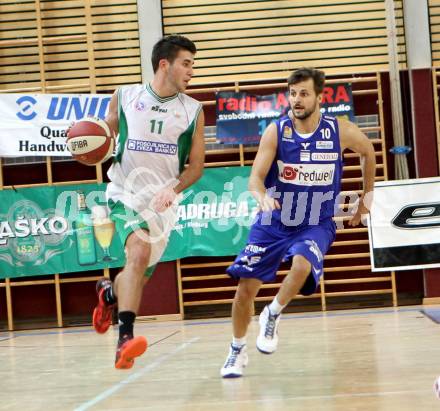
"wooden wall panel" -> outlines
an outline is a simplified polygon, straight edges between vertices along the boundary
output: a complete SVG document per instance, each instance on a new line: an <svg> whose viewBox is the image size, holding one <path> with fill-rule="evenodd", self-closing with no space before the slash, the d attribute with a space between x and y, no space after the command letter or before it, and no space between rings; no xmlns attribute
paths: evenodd
<svg viewBox="0 0 440 411"><path fill-rule="evenodd" d="M336 2L325 0L295 1L249 1L221 0L205 1L183 0L162 0L163 10L163 24L165 34L183 34L195 41L199 51L197 58L194 82L201 84L218 80L242 80L272 79L287 77L292 70L305 65L325 69L328 74L371 72L388 69L388 46L384 1L352 0L343 0ZM400 62L403 69L406 65L402 1L395 1Z"/></svg>
<svg viewBox="0 0 440 411"><path fill-rule="evenodd" d="M229 0L162 0L165 34L185 34L195 41L199 49L193 84L203 85L205 111L212 110L214 91L229 81L229 87L260 92L265 88L260 80L274 79L275 88L283 87L288 73L301 65L312 65L326 70L329 76L342 73L347 75L388 69L385 13L383 1L359 0L294 0L273 1ZM110 92L120 85L141 82L141 73L136 0L1 0L0 9L0 92ZM322 309L326 309L326 297L346 295L391 294L396 305L394 276L388 274L378 277L370 271L366 228L340 230L338 239L326 261L326 274L319 293L311 297L321 299ZM236 286L223 271L232 258L188 259L177 263L180 279L180 312L195 306L225 303L230 303ZM354 95L373 94L378 103L370 108L379 118L378 125L363 130L379 134L374 140L378 162L378 181L387 178L384 144L382 94L379 75L359 79L349 76L347 81L355 83ZM257 147L223 147L215 145L215 138L208 137L207 167L252 165ZM360 191L360 178L359 158L348 152L344 189L348 191ZM400 51L399 58L403 68L406 63L402 14L402 1L398 0L396 9ZM61 178L49 158L44 160L43 184L62 184ZM0 284L6 291L7 301L8 329L14 329L10 295L11 287L21 285L8 279ZM50 285L80 280L94 282L97 277L71 278L64 276L49 279ZM279 282L265 285L259 300L272 299ZM89 182L102 180L102 170L97 168ZM57 324L62 326L62 313L57 300ZM67 162L61 166L77 169L78 165ZM280 282L287 271L283 267L278 274Z"/></svg>
<svg viewBox="0 0 440 411"><path fill-rule="evenodd" d="M60 1L31 0L11 1L6 0L0 6L0 91L73 92L88 92L105 91L111 92L120 85L141 82L141 74L137 6L136 0L106 1L102 0Z"/></svg>
<svg viewBox="0 0 440 411"><path fill-rule="evenodd" d="M431 39L432 66L436 67L440 67L440 0L429 0L428 2L430 23Z"/></svg>

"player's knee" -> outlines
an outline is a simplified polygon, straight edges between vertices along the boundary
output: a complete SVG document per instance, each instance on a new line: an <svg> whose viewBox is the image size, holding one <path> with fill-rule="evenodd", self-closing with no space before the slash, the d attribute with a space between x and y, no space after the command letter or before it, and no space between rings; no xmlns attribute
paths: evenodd
<svg viewBox="0 0 440 411"><path fill-rule="evenodd" d="M236 298L238 303L247 304L248 304L253 301L258 291L253 287L252 287L245 283L240 283L238 288L237 291Z"/></svg>
<svg viewBox="0 0 440 411"><path fill-rule="evenodd" d="M251 293L248 290L244 289L239 289L236 296L236 301L240 304L248 304L251 300L252 302L252 297Z"/></svg>
<svg viewBox="0 0 440 411"><path fill-rule="evenodd" d="M149 263L150 255L150 245L147 243L139 241L140 242L132 243L127 249L127 263L137 271L143 273L147 268Z"/></svg>
<svg viewBox="0 0 440 411"><path fill-rule="evenodd" d="M148 256L144 254L136 253L131 256L131 258L126 262L137 272L138 272L143 275L148 266L149 260Z"/></svg>
<svg viewBox="0 0 440 411"><path fill-rule="evenodd" d="M296 256L293 261L291 271L293 275L299 279L303 279L305 280L309 274L311 269L311 265L310 262L303 257L301 256Z"/></svg>

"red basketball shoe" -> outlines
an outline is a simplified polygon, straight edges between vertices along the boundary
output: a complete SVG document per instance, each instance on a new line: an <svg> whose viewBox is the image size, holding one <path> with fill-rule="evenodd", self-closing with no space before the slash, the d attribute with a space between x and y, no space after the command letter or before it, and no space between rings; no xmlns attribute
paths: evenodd
<svg viewBox="0 0 440 411"><path fill-rule="evenodd" d="M102 278L98 280L96 285L96 289L98 297L98 303L93 312L93 325L97 333L105 333L108 329L112 323L112 314L115 304L109 304L104 301L104 294L107 289L112 286L112 282L107 278Z"/></svg>
<svg viewBox="0 0 440 411"><path fill-rule="evenodd" d="M129 369L133 366L134 362L134 358L142 355L146 350L148 345L146 338L142 336L134 337L127 335L125 335L122 339L118 341L115 362L115 368L120 369Z"/></svg>

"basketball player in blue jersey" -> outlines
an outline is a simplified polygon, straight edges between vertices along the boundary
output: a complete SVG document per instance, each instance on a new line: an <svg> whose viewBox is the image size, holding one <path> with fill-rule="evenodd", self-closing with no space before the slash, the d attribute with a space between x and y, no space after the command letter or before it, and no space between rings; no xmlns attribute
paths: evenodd
<svg viewBox="0 0 440 411"><path fill-rule="evenodd" d="M169 235L177 218L177 195L201 177L203 171L205 154L204 141L204 117L201 103L184 93L193 75L193 67L196 48L193 42L182 36L169 36L160 40L153 48L152 61L154 76L151 82L145 85L133 85L121 87L112 97L106 122L118 137L118 146L114 160L108 174L110 180L106 193L111 217L115 224L116 231L125 247L126 263L122 271L117 275L113 284L109 279L104 278L97 282L98 303L93 314L93 326L98 333L105 333L111 325L113 308L118 302L119 336L114 367L121 369L132 368L135 359L147 349L147 340L142 336L134 337L133 332L135 318L139 308L143 289L165 249Z"/></svg>
<svg viewBox="0 0 440 411"><path fill-rule="evenodd" d="M303 68L292 73L288 80L290 111L288 115L269 125L262 136L249 181L249 188L259 204L260 210L250 231L247 244L227 271L230 276L239 280L232 308L233 338L226 361L221 369L221 376L225 378L241 377L248 362L246 342L246 334L253 312L254 300L263 282L275 280L278 267L282 261L291 261L291 267L273 301L264 308L259 318L260 331L255 345L261 353L270 354L276 350L278 343L278 328L282 310L297 294L310 295L316 290L323 272L323 259L335 238L336 228L333 219L337 196L340 191L343 163L342 155L346 148L360 154L363 174L363 192L357 210L348 223L352 226L359 225L362 215L368 213L367 192L372 194L375 174L375 152L372 144L356 125L346 120L320 114L320 105L325 79L324 72L311 68Z"/></svg>

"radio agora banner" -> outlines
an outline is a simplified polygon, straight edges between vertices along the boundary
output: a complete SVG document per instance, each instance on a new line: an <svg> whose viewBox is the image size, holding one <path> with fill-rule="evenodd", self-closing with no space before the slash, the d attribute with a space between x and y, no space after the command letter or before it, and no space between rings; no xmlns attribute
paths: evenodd
<svg viewBox="0 0 440 411"><path fill-rule="evenodd" d="M216 129L218 142L225 144L257 144L268 125L273 121L288 113L289 109L288 92L284 91L266 95L255 95L244 92L222 92L216 93ZM354 110L351 83L340 83L326 85L322 94L321 113L339 117L344 117L354 122Z"/></svg>

